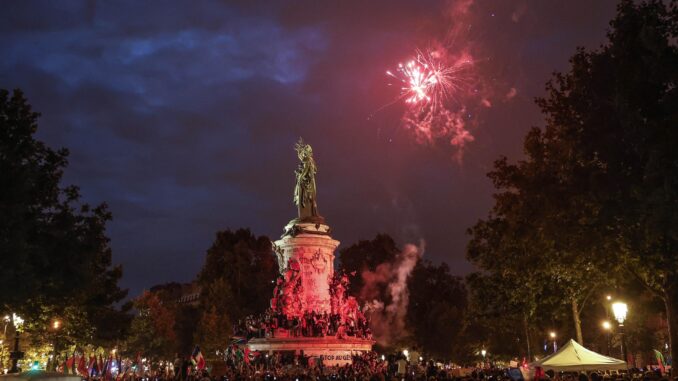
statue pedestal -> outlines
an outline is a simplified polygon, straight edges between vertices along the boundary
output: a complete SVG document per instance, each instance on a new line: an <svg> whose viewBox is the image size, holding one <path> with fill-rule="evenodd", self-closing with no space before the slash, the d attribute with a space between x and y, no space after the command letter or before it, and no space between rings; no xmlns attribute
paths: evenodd
<svg viewBox="0 0 678 381"><path fill-rule="evenodd" d="M329 235L330 229L319 216L312 220L293 220L285 227L283 237L272 244L277 257L281 276L276 287L276 294L272 300L272 308L277 309L288 319L303 319L305 312L330 316L334 314L346 316L343 292L339 302L335 294L334 307L330 288L334 274L334 251L340 243ZM322 359L323 364L327 366L350 364L354 355L370 351L374 343L372 339L364 339L351 336L334 336L314 337L292 336L290 331L277 329L274 337L250 339L247 344L250 350L270 354L278 352L301 354ZM353 306L357 307L353 298Z"/></svg>
<svg viewBox="0 0 678 381"><path fill-rule="evenodd" d="M274 248L277 255L281 274L287 283L294 277L300 277L300 287L289 286L283 289L283 310L288 317L301 317L305 311L312 311L318 313L331 313L331 299L329 286L334 273L334 251L340 243L329 236L329 228L326 224L314 223L301 223L293 221L285 227L286 235L274 242Z"/></svg>

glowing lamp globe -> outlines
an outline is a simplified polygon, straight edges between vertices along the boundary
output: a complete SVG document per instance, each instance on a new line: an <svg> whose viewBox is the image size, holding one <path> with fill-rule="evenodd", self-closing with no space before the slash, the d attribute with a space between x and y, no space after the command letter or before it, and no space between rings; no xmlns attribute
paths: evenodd
<svg viewBox="0 0 678 381"><path fill-rule="evenodd" d="M617 302L612 304L612 309L616 320L621 324L623 324L626 319L628 310L628 307L626 303L621 302Z"/></svg>

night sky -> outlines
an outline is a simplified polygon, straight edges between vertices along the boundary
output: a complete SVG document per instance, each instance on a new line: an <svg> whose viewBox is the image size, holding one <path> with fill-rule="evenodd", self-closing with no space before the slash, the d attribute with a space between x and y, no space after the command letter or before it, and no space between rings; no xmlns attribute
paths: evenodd
<svg viewBox="0 0 678 381"><path fill-rule="evenodd" d="M616 4L611 1L339 1L277 2L135 1L122 2L70 1L17 1L4 3L0 18L0 88L22 88L35 110L42 113L37 137L55 148L66 147L72 152L64 183L79 185L86 203L108 202L114 218L108 227L114 262L124 265L123 285L134 295L151 286L166 281L189 281L196 275L218 229L249 227L256 234L277 238L296 212L292 197L297 160L293 146L299 135L312 144L319 169L317 177L319 210L333 229L333 236L347 246L359 239L370 239L380 232L391 234L401 243L426 241L425 258L449 263L454 274L466 274L473 268L465 259L466 229L487 214L492 204L492 186L486 174L499 155L520 158L524 133L532 126L544 125L533 99L544 94L544 85L553 71L566 70L577 45L593 49L602 43ZM413 56L414 51L448 39L453 30L453 48L470 50L477 61L473 68L491 105L466 116L469 130L475 139L461 150L448 144L421 144L399 123L405 106L401 101L382 109L395 98L384 71Z"/></svg>

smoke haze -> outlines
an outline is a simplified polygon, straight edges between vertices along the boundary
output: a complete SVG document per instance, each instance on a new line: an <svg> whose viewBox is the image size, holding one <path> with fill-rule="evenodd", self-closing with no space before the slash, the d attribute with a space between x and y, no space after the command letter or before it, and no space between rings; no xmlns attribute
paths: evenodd
<svg viewBox="0 0 678 381"><path fill-rule="evenodd" d="M390 346L407 335L405 328L405 321L409 299L409 291L407 285L407 281L411 273L424 252L424 245L423 240L419 245L407 244L397 256L393 262L380 264L374 271L365 270L361 275L364 281L364 286L361 292L361 297L367 301L366 310L371 319L371 328L376 341L383 346ZM379 299L380 291L386 285L387 295L390 300L388 304L384 301Z"/></svg>

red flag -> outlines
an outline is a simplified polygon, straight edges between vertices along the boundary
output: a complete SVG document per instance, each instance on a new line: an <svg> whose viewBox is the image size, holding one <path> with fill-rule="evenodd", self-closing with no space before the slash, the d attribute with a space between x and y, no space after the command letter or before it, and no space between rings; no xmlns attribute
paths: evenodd
<svg viewBox="0 0 678 381"><path fill-rule="evenodd" d="M72 357L68 358L67 359L65 365L65 373L69 373L67 372L72 369L75 361L75 356Z"/></svg>
<svg viewBox="0 0 678 381"><path fill-rule="evenodd" d="M77 369L80 374L84 376L87 376L87 368L84 352L80 359L78 366L78 369Z"/></svg>
<svg viewBox="0 0 678 381"><path fill-rule="evenodd" d="M192 359L195 364L197 368L197 370L201 370L204 369L205 365L205 361L200 349L199 346L196 346L192 355Z"/></svg>
<svg viewBox="0 0 678 381"><path fill-rule="evenodd" d="M244 350L244 360L246 364L248 364L250 363L250 359L249 356L250 352L249 347L246 346Z"/></svg>
<svg viewBox="0 0 678 381"><path fill-rule="evenodd" d="M545 373L542 367L537 366L535 369L534 380L537 381L547 378L546 377Z"/></svg>
<svg viewBox="0 0 678 381"><path fill-rule="evenodd" d="M108 364L106 372L106 375L107 379L111 379L112 373L112 366L114 361L112 356L109 356L109 359L107 360Z"/></svg>

